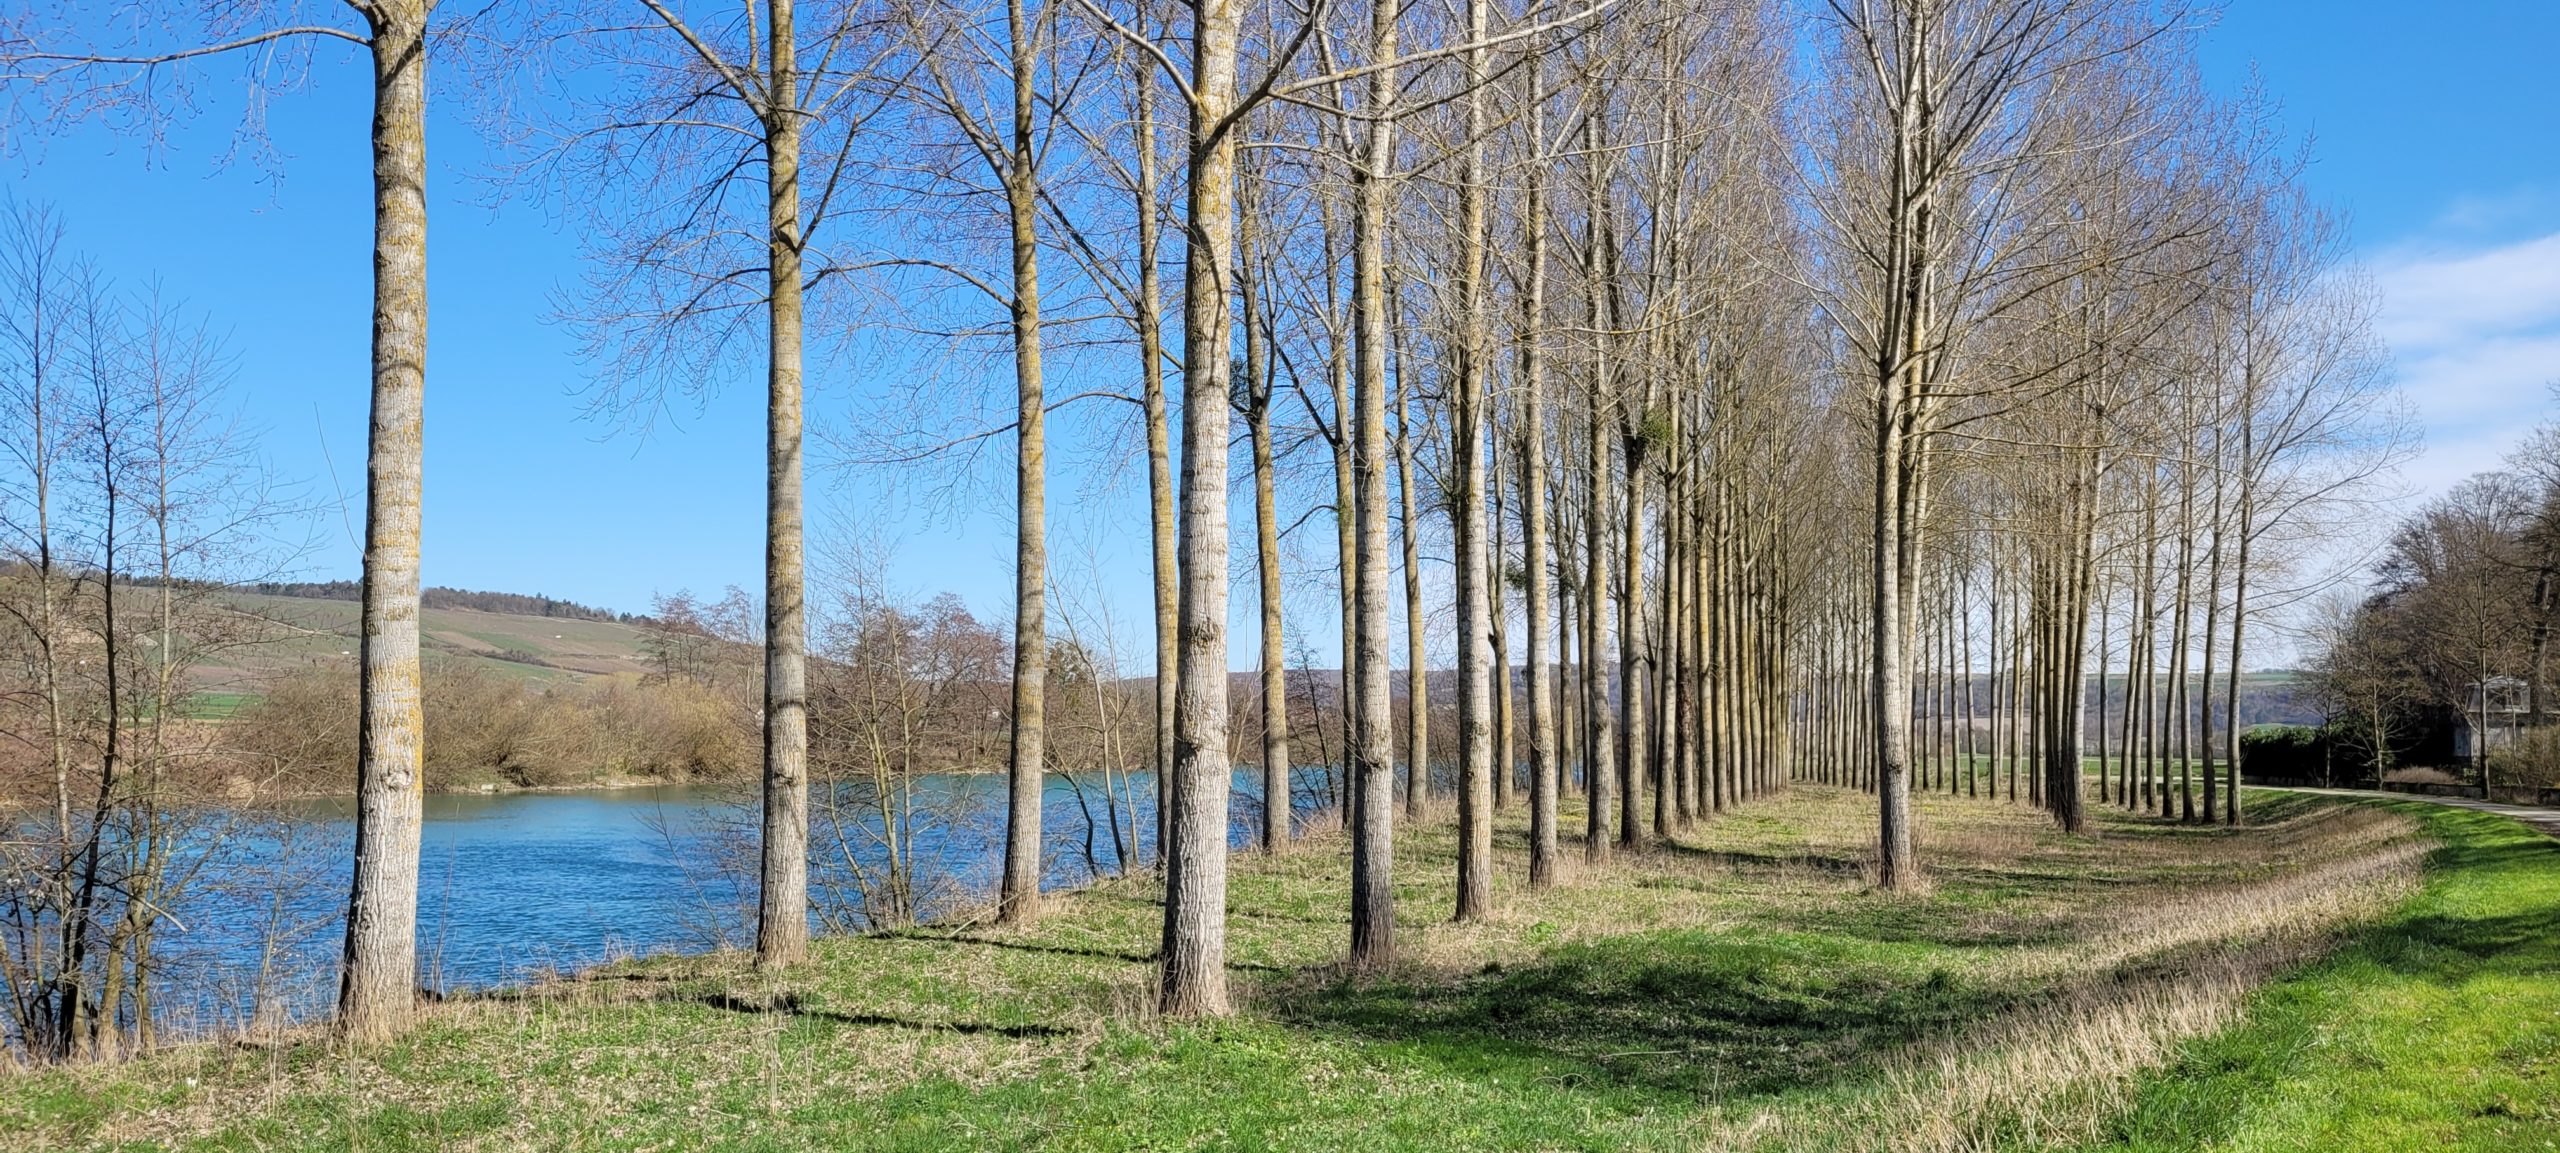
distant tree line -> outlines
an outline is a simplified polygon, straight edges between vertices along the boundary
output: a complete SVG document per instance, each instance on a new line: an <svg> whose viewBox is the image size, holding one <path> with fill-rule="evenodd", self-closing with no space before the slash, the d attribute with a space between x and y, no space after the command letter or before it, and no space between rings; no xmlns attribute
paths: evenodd
<svg viewBox="0 0 2560 1153"><path fill-rule="evenodd" d="M647 618L643 615L594 607L538 594L531 595L429 586L421 589L421 607L432 609L455 609L616 623L640 623ZM246 586L249 591L264 595L327 600L360 601L362 588L356 581L262 581Z"/></svg>
<svg viewBox="0 0 2560 1153"><path fill-rule="evenodd" d="M2456 766L2476 784L2560 785L2560 733L2554 733L2551 670L2554 627L2560 624L2560 421L2536 427L2499 468L2473 475L2402 519L2372 570L2370 590L2334 599L2318 622L2315 676L2330 738L2359 777L2382 778L2404 763Z"/></svg>

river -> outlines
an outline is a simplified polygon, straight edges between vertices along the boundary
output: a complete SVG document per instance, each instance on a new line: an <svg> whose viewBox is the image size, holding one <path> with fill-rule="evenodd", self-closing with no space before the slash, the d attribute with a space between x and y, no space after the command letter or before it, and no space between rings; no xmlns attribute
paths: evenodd
<svg viewBox="0 0 2560 1153"><path fill-rule="evenodd" d="M587 791L436 795L426 798L419 910L420 986L442 993L504 985L636 955L744 946L752 937L756 805L752 787L660 786ZM158 987L163 1025L182 1033L229 1030L252 1022L302 1020L325 1011L333 996L352 832L351 799L296 803L283 817L246 820L205 839L161 938L166 960ZM901 827L918 914L928 918L989 897L1000 865L1004 778L993 774L921 778L909 794ZM819 794L812 834L813 923L820 932L858 930L870 923L866 903L884 891L889 855L877 804L861 791L847 791L833 810ZM1068 888L1121 868L1099 777L1051 775L1044 791L1045 889ZM1153 776L1115 777L1123 842L1134 835L1137 862L1154 859ZM1231 844L1255 842L1262 810L1258 773L1239 769L1231 813ZM1323 769L1301 769L1292 792L1298 828L1331 809Z"/></svg>

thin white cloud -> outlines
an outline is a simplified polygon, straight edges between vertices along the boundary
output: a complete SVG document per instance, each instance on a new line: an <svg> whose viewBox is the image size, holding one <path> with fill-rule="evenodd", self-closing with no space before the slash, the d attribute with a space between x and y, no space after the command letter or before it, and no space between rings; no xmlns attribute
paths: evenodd
<svg viewBox="0 0 2560 1153"><path fill-rule="evenodd" d="M2456 251L2405 248L2385 253L2373 269L2382 296L2379 332L2392 348L2399 375L2399 390L2409 399L2427 433L2422 455L2403 470L2413 490L2437 493L2472 473L2496 467L2506 452L2552 410L2551 383L2560 382L2560 231L2495 247Z"/></svg>
<svg viewBox="0 0 2560 1153"><path fill-rule="evenodd" d="M2404 340L2428 345L2560 321L2560 232L2501 247L2459 255L2407 255L2395 260L2389 257L2376 274L2385 286L2389 305L2383 324L2383 335L2397 345Z"/></svg>
<svg viewBox="0 0 2560 1153"><path fill-rule="evenodd" d="M2400 469L2400 482L2407 493L2420 497L2443 493L2476 473L2501 466L2502 460L2523 440L2524 426L2509 426L2480 430L2462 430L2439 435L2431 430L2423 452Z"/></svg>
<svg viewBox="0 0 2560 1153"><path fill-rule="evenodd" d="M2549 189L2529 185L2494 193L2473 193L2456 196L2429 227L2429 232L2441 239L2468 237L2480 242L2509 238L2547 223L2560 201Z"/></svg>
<svg viewBox="0 0 2560 1153"><path fill-rule="evenodd" d="M2484 336L2440 345L2414 346L2394 342L2400 388L2416 402L2430 421L2506 420L2539 412L2548 396L2547 384L2560 378L2560 325L2549 331Z"/></svg>

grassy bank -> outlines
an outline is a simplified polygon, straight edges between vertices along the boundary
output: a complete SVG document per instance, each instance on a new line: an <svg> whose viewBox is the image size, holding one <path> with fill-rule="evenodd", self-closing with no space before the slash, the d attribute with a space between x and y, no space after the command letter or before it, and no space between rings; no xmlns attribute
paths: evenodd
<svg viewBox="0 0 2560 1153"><path fill-rule="evenodd" d="M2244 1024L2185 1048L2173 1065L2150 1077L2098 1147L2121 1150L2435 1150L2522 1151L2560 1149L2560 844L2503 817L2412 802L2387 804L2423 824L2439 845L2427 859L2427 885L2378 926L2255 998Z"/></svg>
<svg viewBox="0 0 2560 1153"><path fill-rule="evenodd" d="M2225 1058L2220 1048L2295 1017L2309 1030L2354 999L2298 991L2371 951L2396 980L2417 962L2481 967L2464 1000L2410 1004L2373 1041L2423 1053L2446 1031L2478 1076L2513 1045L2531 1042L2546 1103L2560 1019L2493 968L2524 980L2551 956L2523 942L2560 907L2560 855L2507 840L2481 818L2269 797L2244 830L2173 827L2103 815L2096 837L2064 838L2033 813L1994 803L1922 798L1921 829L1934 884L1919 896L1874 893L1864 875L1869 803L1859 795L1806 787L1540 893L1525 891L1522 828L1502 825L1500 915L1487 925L1449 925L1453 842L1445 823L1407 832L1399 853L1400 965L1383 979L1350 980L1333 967L1345 944L1346 866L1340 844L1322 838L1278 859L1237 858L1229 933L1241 1013L1217 1024L1162 1023L1145 1012L1160 905L1143 879L1067 897L1030 931L960 926L822 943L812 965L779 979L760 978L733 956L644 960L516 993L441 1005L402 1043L355 1052L316 1036L188 1047L129 1066L6 1075L0 1129L43 1147L964 1149L1950 1148L2101 1143L2169 1149L2280 1130L2282 1102L2324 1088L2316 1045L2276 1037ZM2506 1004L2539 1006L2541 1017L2511 1029L2467 1023ZM2421 887L2422 824L2447 841ZM2541 1107L2519 1081L2508 1121ZM2307 1133L2259 1146L2328 1148ZM2347 950L2289 979L2344 937ZM2540 897L2500 905L2517 884Z"/></svg>

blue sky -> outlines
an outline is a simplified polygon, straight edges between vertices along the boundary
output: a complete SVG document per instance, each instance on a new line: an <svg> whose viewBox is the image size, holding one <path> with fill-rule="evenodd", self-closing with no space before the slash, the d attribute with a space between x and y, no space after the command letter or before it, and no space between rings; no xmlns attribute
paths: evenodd
<svg viewBox="0 0 2560 1153"><path fill-rule="evenodd" d="M2436 0L2415 4L2360 0L2234 0L2206 42L2208 78L2226 91L2246 83L2253 67L2284 105L2286 122L2312 139L2315 159L2307 178L2318 194L2348 213L2359 254L2381 292L2381 333L2392 346L2401 389L2425 427L2425 451L2403 471L2413 493L2435 492L2475 471L2490 468L2551 406L2546 385L2560 381L2560 115L2560 72L2549 66L2549 47L2560 42L2560 4L2545 0Z"/></svg>
<svg viewBox="0 0 2560 1153"><path fill-rule="evenodd" d="M2560 4L2544 0L2441 0L2432 3L2236 0L2205 41L2209 81L2234 92L2256 71L2283 104L2288 125L2315 138L2314 189L2350 214L2356 246L2379 286L2404 388L2427 427L2428 449L2407 471L2412 489L2432 492L2495 459L2549 407L2542 384L2560 377L2560 78L2544 55L2560 38ZM425 575L429 583L537 593L644 611L653 592L760 583L762 389L733 387L637 436L580 418L588 375L569 334L547 322L558 292L578 276L575 239L536 203L495 204L468 126L446 117L431 132L431 346ZM229 155L239 110L216 99L153 146L88 125L35 142L0 164L10 195L59 207L77 245L129 283L154 277L227 330L239 363L238 387L279 469L360 521L369 279L365 81L352 56L324 48L313 84L266 109L272 159ZM1008 492L985 479L935 500L822 469L811 474L819 518L859 521L910 593L953 592L1000 619L1010 591ZM1142 623L1146 574L1143 469L1116 413L1064 421L1054 547L1085 600L1110 604L1124 632ZM814 421L853 420L860 397L842 374L815 364ZM333 515L305 576L353 576L358 549ZM1310 588L1294 616L1321 620L1330 598ZM986 391L1000 399L1010 379L989 365ZM988 452L985 465L1001 470L1010 453Z"/></svg>

